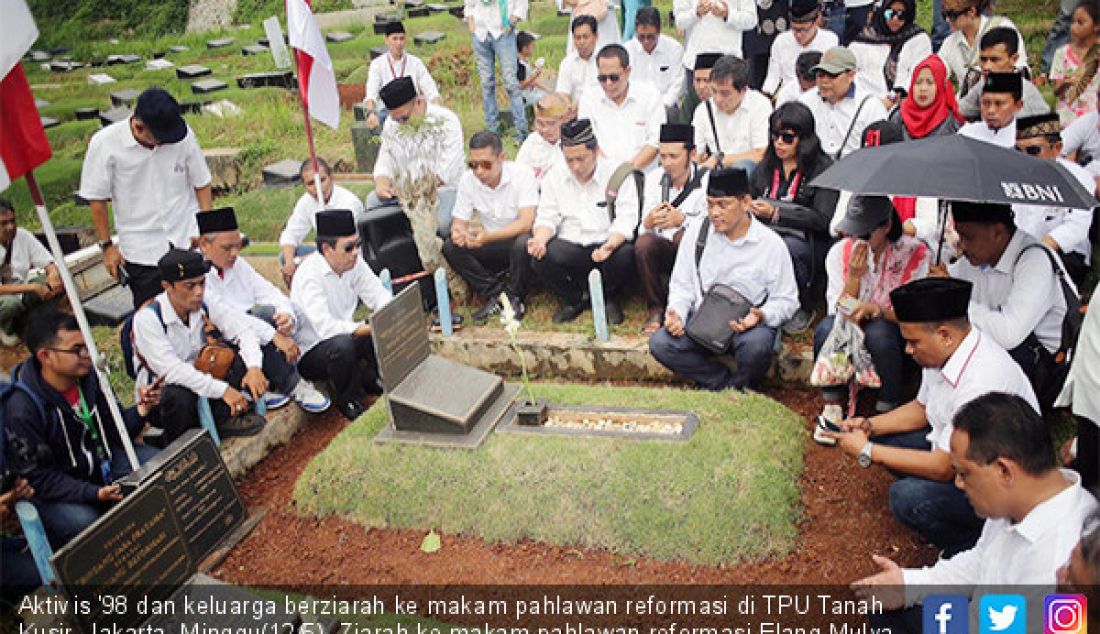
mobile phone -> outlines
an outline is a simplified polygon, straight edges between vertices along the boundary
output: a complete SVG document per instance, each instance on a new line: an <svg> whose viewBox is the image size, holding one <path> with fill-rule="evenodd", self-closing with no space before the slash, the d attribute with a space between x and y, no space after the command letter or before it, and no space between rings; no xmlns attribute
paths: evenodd
<svg viewBox="0 0 1100 634"><path fill-rule="evenodd" d="M837 304L838 311L843 315L848 316L852 314L859 305L859 301L855 298L848 295L843 295L838 299Z"/></svg>
<svg viewBox="0 0 1100 634"><path fill-rule="evenodd" d="M818 427L832 432L836 432L840 433L844 431L841 427L827 418L821 415L817 415L817 423Z"/></svg>

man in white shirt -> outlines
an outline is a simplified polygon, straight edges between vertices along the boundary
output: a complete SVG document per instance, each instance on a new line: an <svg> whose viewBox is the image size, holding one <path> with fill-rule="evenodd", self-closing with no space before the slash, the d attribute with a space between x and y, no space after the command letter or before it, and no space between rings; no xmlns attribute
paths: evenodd
<svg viewBox="0 0 1100 634"><path fill-rule="evenodd" d="M710 74L711 98L697 106L693 119L696 146L701 152L699 159L705 167L737 167L750 173L763 156L768 144L769 120L772 110L770 101L762 94L749 88L749 65L739 58L727 55L717 61Z"/></svg>
<svg viewBox="0 0 1100 634"><path fill-rule="evenodd" d="M1076 209L1015 204L1013 208L1017 227L1025 231L1059 254L1063 265L1076 285L1081 286L1090 269L1092 245L1088 237L1093 218L1093 209ZM1087 191L1093 191L1095 186L1094 178L1084 168L1061 157L1062 147L1060 121L1056 112L1029 117L1022 117L1017 120L1016 148L1020 151L1039 158L1057 162L1078 180Z"/></svg>
<svg viewBox="0 0 1100 634"><path fill-rule="evenodd" d="M1097 555L1100 554L1100 532L1096 529L1100 521L1100 513L1095 511L1084 519L1080 539L1067 560L1056 572L1059 593L1083 594L1100 585L1100 561ZM1089 620L1095 620L1100 613L1095 604L1088 614ZM1082 480L1082 485L1087 491L1091 488Z"/></svg>
<svg viewBox="0 0 1100 634"><path fill-rule="evenodd" d="M710 173L706 192L707 214L688 226L680 242L672 272L664 326L649 339L650 354L674 373L710 390L755 388L764 377L771 364L777 330L798 308L798 294L791 259L781 238L753 217L749 209L752 201L746 172L735 168L723 168ZM732 351L737 369L732 370L689 336L684 330L702 304L705 293L719 285L729 286L753 306L744 317L728 322L733 334L727 351Z"/></svg>
<svg viewBox="0 0 1100 634"><path fill-rule="evenodd" d="M472 44L476 57L482 92L484 116L487 128L495 132L499 130L499 111L496 94L495 62L499 61L502 80L509 99L513 120L518 140L522 142L528 132L524 100L518 80L518 56L515 26L527 18L528 0L507 0L489 3L478 0L466 0L464 7L465 20L471 34Z"/></svg>
<svg viewBox="0 0 1100 634"><path fill-rule="evenodd" d="M212 303L224 303L237 312L247 314L249 324L256 334L264 356L281 354L291 366L291 371L280 378L285 382L270 381L274 391L269 391L264 400L269 410L282 407L292 398L308 413L320 413L328 408L329 401L306 381L302 380L294 366L300 355L300 350L293 338L297 325L297 317L289 299L270 282L254 270L247 260L239 257L243 243L233 208L222 208L199 214L198 223L200 233L199 248L211 267L206 276L206 299Z"/></svg>
<svg viewBox="0 0 1100 634"><path fill-rule="evenodd" d="M681 106L681 111L685 119L692 117L699 104L711 97L710 80L710 73L715 64L723 55L719 53L708 52L695 55L695 63L693 68L685 68L684 97Z"/></svg>
<svg viewBox="0 0 1100 634"><path fill-rule="evenodd" d="M1088 517L1097 509L1096 498L1081 486L1078 474L1058 468L1047 424L1026 400L1016 395L995 392L976 397L957 412L950 438L950 459L956 482L980 517L985 519L974 547L921 569L902 568L889 559L876 555L872 557L880 572L852 583L857 595L866 600L874 596L888 612L871 616L871 627L893 632L922 632L922 604L930 595L972 593L972 606L977 604L977 594L1008 586L1028 597L1027 622L1012 625L1017 631L1040 632L1045 615L1041 597L1055 590L1060 567L1072 554ZM968 614L954 614L965 626Z"/></svg>
<svg viewBox="0 0 1100 634"><path fill-rule="evenodd" d="M538 203L538 190L532 170L523 164L506 161L500 136L489 130L475 133L470 141L469 169L460 179L450 236L443 246L443 255L451 266L486 303L472 316L475 323L482 324L503 309L499 295L506 290L518 320L523 318L530 264L526 246L532 228ZM471 224L474 212L478 213L480 228ZM509 272L509 282L506 288L501 279L505 272Z"/></svg>
<svg viewBox="0 0 1100 634"><path fill-rule="evenodd" d="M683 62L684 68L695 68L695 55L705 52L716 52L726 55L742 56L742 33L755 27L757 23L756 5L752 0L673 0L673 10L677 27L688 33L686 40Z"/></svg>
<svg viewBox="0 0 1100 634"><path fill-rule="evenodd" d="M556 92L563 93L571 98L573 107L572 114L576 114L576 108L585 92L598 92L597 76L598 72L595 48L598 36L598 29L596 19L588 14L573 18L571 25L571 32L575 50L565 56L559 66Z"/></svg>
<svg viewBox="0 0 1100 634"><path fill-rule="evenodd" d="M350 209L358 221L365 212L362 202L354 193L339 185L335 185L331 177L331 170L327 162L318 156L316 173L311 159L304 160L300 167L300 177L305 191L295 205L279 238L281 271L285 285L289 288L300 258L314 251L316 247L303 243L308 234L316 228L316 212L325 208ZM318 198L315 176L319 171L324 203Z"/></svg>
<svg viewBox="0 0 1100 634"><path fill-rule="evenodd" d="M89 143L82 170L79 194L88 202L107 272L117 280L127 277L135 309L159 293L161 289L157 261L173 245L186 247L197 234L194 212L210 209L212 204L211 175L194 133L183 120L177 101L163 89L151 88L139 95L133 116L97 131ZM112 242L108 212L108 202L112 204L119 244Z"/></svg>
<svg viewBox="0 0 1100 634"><path fill-rule="evenodd" d="M981 117L981 95L983 91L983 78L991 72L1011 73L1016 71L1019 57L1019 35L1014 29L1006 27L999 27L991 29L982 36L980 44L979 62L980 74L973 73L974 85L959 87L961 96L958 101L960 111L968 120L975 120ZM1022 79L1022 96L1023 106L1018 116L1033 116L1049 113L1050 109L1042 94L1030 80Z"/></svg>
<svg viewBox="0 0 1100 634"><path fill-rule="evenodd" d="M958 132L962 135L1006 148L1013 148L1015 144L1016 130L1016 118L1023 107L1022 96L1022 76L1017 72L1003 73L990 72L984 77L981 98L981 120L964 125Z"/></svg>
<svg viewBox="0 0 1100 634"><path fill-rule="evenodd" d="M8 200L0 198L0 248L3 263L0 267L0 343L6 346L18 345L26 316L34 307L59 295L64 291L57 267L49 251L27 230L17 227L14 208ZM44 276L29 277L31 268L44 269Z"/></svg>
<svg viewBox="0 0 1100 634"><path fill-rule="evenodd" d="M450 218L455 196L454 189L463 170L464 154L464 142L460 121L452 111L441 106L428 103L422 95L418 95L410 78L402 77L384 86L380 95L390 112L381 135L381 146L374 170L375 190L368 195L366 202L368 209L396 198L395 179L411 174L434 175L439 183L439 203L437 213L440 232L449 232ZM398 130L411 122L415 123L415 127Z"/></svg>
<svg viewBox="0 0 1100 634"><path fill-rule="evenodd" d="M800 54L795 63L796 81L792 83L788 82L784 83L775 96L774 105L776 109L783 104L799 100L805 94L816 90L816 72L813 68L821 61L822 53L815 51L807 51Z"/></svg>
<svg viewBox="0 0 1100 634"><path fill-rule="evenodd" d="M660 127L665 122L665 113L658 90L647 82L632 81L631 69L627 52L621 45L613 44L604 47L597 55L598 80L602 90L588 92L582 97L577 116L590 120L602 153L615 164L627 163L644 172L656 167L655 161Z"/></svg>
<svg viewBox="0 0 1100 634"><path fill-rule="evenodd" d="M1006 205L952 202L952 212L963 256L949 267L950 276L973 282L974 290L969 309L970 321L1008 352L1032 381L1037 393L1043 398L1045 386L1038 383L1036 379L1049 375L1043 370L1053 365L1053 357L1061 346L1062 324L1067 308L1061 286L1053 268L1057 259L1044 251L1045 247L1034 237L1016 227L1011 206ZM1045 407L1051 404L1044 399L1039 402Z"/></svg>
<svg viewBox="0 0 1100 634"><path fill-rule="evenodd" d="M864 93L858 86L856 79L857 60L852 52L845 47L834 47L824 53L820 61L814 68L817 78L817 90L806 92L798 99L809 107L814 116L816 129L823 150L834 160L841 158L860 148L863 130L872 123L887 118L887 113L880 99L873 95Z"/></svg>
<svg viewBox="0 0 1100 634"><path fill-rule="evenodd" d="M165 443L169 443L188 430L199 426L198 397L208 399L218 433L221 437L254 435L264 426L263 416L249 412L251 401L261 398L268 388L268 378L281 385L293 369L279 353L264 355L247 316L229 307L226 302L205 302L206 274L210 266L198 252L173 248L158 261L163 291L148 305L136 311L133 318L133 347L137 374L135 390L162 381L164 385L157 415ZM208 342L208 327L216 328L225 342L235 347L236 353L226 376L219 378L195 368L195 361Z"/></svg>
<svg viewBox="0 0 1100 634"><path fill-rule="evenodd" d="M903 476L890 486L889 507L896 518L951 556L972 547L981 532L981 522L963 493L951 483L956 477L950 445L953 418L965 404L989 392L1004 392L1023 397L1031 407L1039 408L1027 378L989 335L971 326L966 316L972 285L964 280L941 278L922 278L895 289L890 297L907 351L924 370L917 398L891 411L868 418L854 417L839 423L845 432L822 434L837 439L841 451L857 459L860 466L868 469L875 462Z"/></svg>
<svg viewBox="0 0 1100 634"><path fill-rule="evenodd" d="M984 14L988 6L978 0L944 0L942 4L942 15L950 26L951 32L937 51L938 56L942 59L948 71L948 78L960 97L966 94L974 84L978 82L982 71L980 67L981 42L984 35L995 28L1006 27L1016 32L1017 38L1016 51L1020 54L1015 61L1015 70L1023 71L1029 68L1024 39L1012 21L1002 15L990 16Z"/></svg>
<svg viewBox="0 0 1100 634"><path fill-rule="evenodd" d="M695 152L694 132L690 124L664 124L661 129L659 152L661 172L647 175L643 208L646 212L642 224L643 229L635 244L635 262L647 307L647 317L642 331L651 335L662 326L668 298L669 286L663 278L671 274L678 247L686 226L706 213L706 181L707 169L697 166L693 160Z"/></svg>
<svg viewBox="0 0 1100 634"><path fill-rule="evenodd" d="M1064 157L1084 167L1096 180L1100 183L1100 113L1093 111L1077 118L1063 129L1061 136L1063 144L1062 152ZM1095 190L1096 184L1091 190Z"/></svg>
<svg viewBox="0 0 1100 634"><path fill-rule="evenodd" d="M365 95L365 104L369 111L366 123L372 128L380 128L388 115L388 111L384 104L380 104L380 92L385 85L401 77L410 77L413 81L417 93L433 104L442 104L438 87L423 61L418 57L405 51L407 35L402 22L388 22L385 27L384 41L388 50L387 54L377 57L369 63Z"/></svg>
<svg viewBox="0 0 1100 634"><path fill-rule="evenodd" d="M775 98L781 91L788 92L799 87L796 63L799 56L806 51L824 52L839 45L837 34L820 27L821 11L819 0L793 0L790 7L791 29L778 35L772 45L767 74L761 90L765 94ZM793 94L801 94L801 89Z"/></svg>
<svg viewBox="0 0 1100 634"><path fill-rule="evenodd" d="M348 420L355 420L366 409L360 400L367 395L382 393L369 323L354 320L354 314L360 299L374 312L389 302L392 296L366 264L360 254L360 242L351 211L327 209L317 213L317 252L306 257L295 276L290 293L291 300L300 310L301 323L298 338L303 353L298 365L300 374L309 381L327 381L337 408Z"/></svg>
<svg viewBox="0 0 1100 634"><path fill-rule="evenodd" d="M560 148L561 127L570 109L569 99L560 93L553 93L544 96L535 104L535 134L528 135L516 155L516 163L523 164L533 169L537 183L540 187L545 176L553 168L565 169L563 157Z"/></svg>
<svg viewBox="0 0 1100 634"><path fill-rule="evenodd" d="M623 323L623 315L619 295L634 273L632 241L639 225L639 196L629 176L619 189L613 208L608 207L608 186L617 164L600 156L598 144L589 119L579 119L562 125L562 150L568 170L552 170L544 181L532 236L526 244L535 273L557 297L560 307L553 317L554 323L572 322L584 311L582 296L588 287L588 275L593 268L598 269L602 274L607 318L611 324Z"/></svg>
<svg viewBox="0 0 1100 634"><path fill-rule="evenodd" d="M683 47L674 39L662 33L660 11L655 7L646 6L639 9L635 19L634 37L625 44L632 69L632 78L636 81L644 81L653 85L661 96L669 121L678 121L680 116L679 105L682 95L682 73Z"/></svg>

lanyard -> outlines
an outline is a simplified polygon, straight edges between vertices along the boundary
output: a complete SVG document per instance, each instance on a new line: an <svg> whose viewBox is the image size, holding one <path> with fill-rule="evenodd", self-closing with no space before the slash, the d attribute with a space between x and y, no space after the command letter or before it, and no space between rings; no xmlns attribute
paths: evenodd
<svg viewBox="0 0 1100 634"><path fill-rule="evenodd" d="M92 440L99 463L101 474L105 483L110 484L112 479L111 474L110 462L107 458L103 443L100 437L98 428L94 422L92 412L88 406L82 391L78 386L79 402L79 407L75 409L77 417L80 419Z"/></svg>
<svg viewBox="0 0 1100 634"><path fill-rule="evenodd" d="M405 76L408 58L407 54L402 57L401 70L400 76L394 68L392 57L387 53L387 62L391 71L391 75L394 80Z"/></svg>
<svg viewBox="0 0 1100 634"><path fill-rule="evenodd" d="M773 173L772 187L770 193L772 200L793 201L800 185L801 177L800 171L796 171L795 177L791 180L788 192L785 198L780 197L779 191L780 187L780 170L778 167Z"/></svg>

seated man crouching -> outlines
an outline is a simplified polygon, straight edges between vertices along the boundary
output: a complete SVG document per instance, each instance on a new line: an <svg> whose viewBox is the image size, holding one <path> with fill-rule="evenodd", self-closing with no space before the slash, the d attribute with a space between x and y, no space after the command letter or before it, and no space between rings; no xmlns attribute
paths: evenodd
<svg viewBox="0 0 1100 634"><path fill-rule="evenodd" d="M708 390L755 388L769 369L778 327L788 319L798 307L798 293L790 256L781 238L753 217L749 210L752 201L746 172L737 168L724 168L711 173L707 189L707 215L688 226L680 243L672 272L665 324L649 341L650 351L656 359L679 376L692 380ZM740 320L730 321L729 326L734 333L731 344L737 368L733 371L686 334L685 327L702 303L705 292L718 284L724 284L741 293L754 307ZM697 241L701 231L706 231L703 249L697 260Z"/></svg>

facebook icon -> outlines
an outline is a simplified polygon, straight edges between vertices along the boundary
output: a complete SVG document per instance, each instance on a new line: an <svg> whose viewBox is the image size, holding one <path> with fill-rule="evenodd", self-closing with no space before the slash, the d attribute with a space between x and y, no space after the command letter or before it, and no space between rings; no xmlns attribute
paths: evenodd
<svg viewBox="0 0 1100 634"><path fill-rule="evenodd" d="M932 595L924 598L922 616L923 634L968 634L969 617L968 612L968 597L961 595Z"/></svg>

